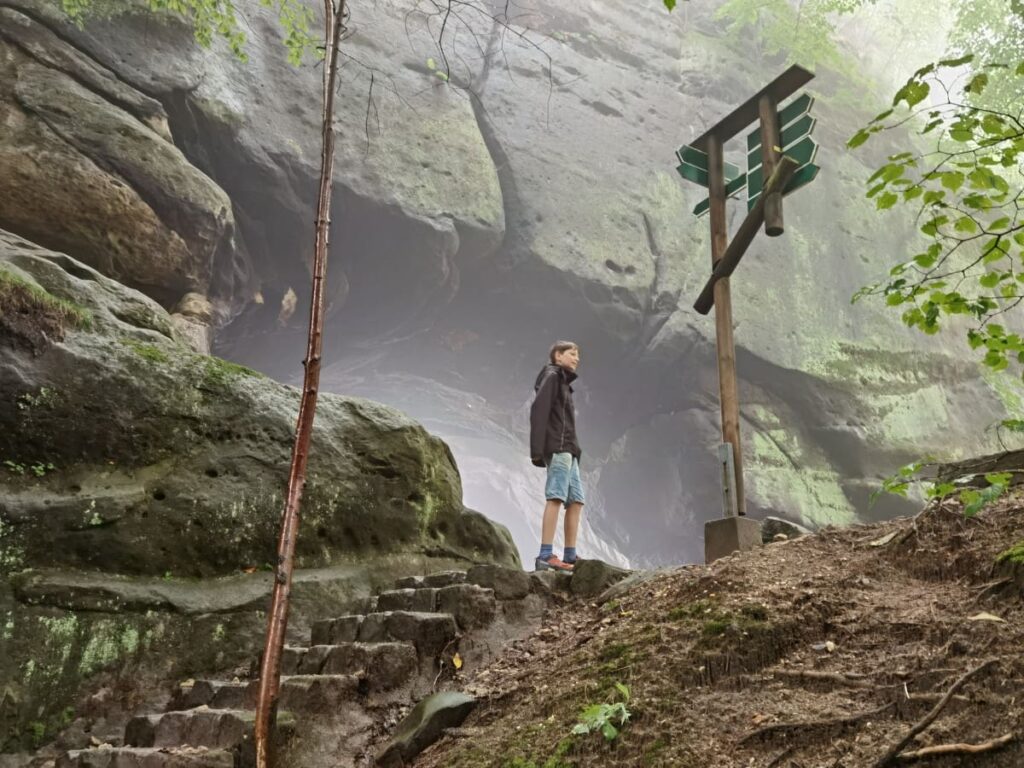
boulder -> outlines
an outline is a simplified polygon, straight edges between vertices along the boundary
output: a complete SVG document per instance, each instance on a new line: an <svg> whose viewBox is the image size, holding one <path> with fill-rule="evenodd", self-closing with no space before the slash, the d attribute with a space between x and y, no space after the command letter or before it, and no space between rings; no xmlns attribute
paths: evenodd
<svg viewBox="0 0 1024 768"><path fill-rule="evenodd" d="M467 582L492 589L497 600L514 600L526 597L531 591L530 575L520 569L508 568L491 564L479 564L469 569L466 578Z"/></svg>
<svg viewBox="0 0 1024 768"><path fill-rule="evenodd" d="M782 534L783 539L791 539L812 533L810 529L793 522L778 517L768 516L761 521L761 530L762 540L765 544L780 540L777 537Z"/></svg>
<svg viewBox="0 0 1024 768"><path fill-rule="evenodd" d="M298 402L297 392L243 367L192 352L159 304L76 260L0 231L0 627L0 677L6 681L0 704L0 748L23 747L64 726L63 715L96 675L131 669L123 685L158 687L163 679L234 667L252 658L265 630L265 611ZM290 630L308 630L309 622L344 615L346 606L410 573L445 572L476 559L519 564L508 533L462 505L458 471L446 446L404 415L369 401L325 395L320 398L302 510Z"/></svg>
<svg viewBox="0 0 1024 768"><path fill-rule="evenodd" d="M431 695L419 702L399 725L394 735L388 743L378 754L376 762L382 768L397 768L413 760L416 756L440 737L445 729L459 727L475 706L477 700L466 694L454 691L445 691Z"/></svg>
<svg viewBox="0 0 1024 768"><path fill-rule="evenodd" d="M579 597L590 598L599 595L617 582L628 577L632 572L598 560L581 560L576 561L570 584L571 593Z"/></svg>

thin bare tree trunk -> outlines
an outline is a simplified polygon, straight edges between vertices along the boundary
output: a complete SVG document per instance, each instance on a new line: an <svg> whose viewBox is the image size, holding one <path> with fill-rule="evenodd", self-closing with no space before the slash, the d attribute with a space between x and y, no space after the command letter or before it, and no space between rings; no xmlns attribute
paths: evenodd
<svg viewBox="0 0 1024 768"><path fill-rule="evenodd" d="M304 379L278 545L277 566L260 672L254 735L257 768L270 768L269 739L276 717L280 672L280 662L288 619L295 546L299 523L299 509L305 479L320 378L323 320L323 290L328 249L333 168L335 149L333 122L338 60L338 49L345 9L345 0L340 0L336 10L332 0L324 0L325 16L325 54L323 76L323 105L321 169L316 223L312 294L308 342L304 366Z"/></svg>

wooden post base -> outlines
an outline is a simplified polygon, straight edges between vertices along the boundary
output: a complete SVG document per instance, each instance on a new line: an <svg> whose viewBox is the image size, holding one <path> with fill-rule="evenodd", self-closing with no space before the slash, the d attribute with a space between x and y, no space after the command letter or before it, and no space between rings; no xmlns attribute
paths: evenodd
<svg viewBox="0 0 1024 768"><path fill-rule="evenodd" d="M705 559L708 564L735 551L748 551L762 545L760 521L744 517L728 517L706 522L704 535L705 547Z"/></svg>

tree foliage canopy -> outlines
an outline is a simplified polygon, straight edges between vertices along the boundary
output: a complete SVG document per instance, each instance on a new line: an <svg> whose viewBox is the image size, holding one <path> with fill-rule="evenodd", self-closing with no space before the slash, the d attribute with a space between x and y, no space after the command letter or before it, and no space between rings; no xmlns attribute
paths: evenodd
<svg viewBox="0 0 1024 768"><path fill-rule="evenodd" d="M239 23L239 15L231 0L146 0L150 11L159 14L168 14L181 17L191 24L196 42L205 47L210 46L215 38L222 38L239 59L246 61L245 45L246 36ZM307 55L319 54L318 41L310 30L314 20L311 9L299 0L258 0L260 5L275 11L284 32L284 41L290 62L298 66ZM81 27L89 17L103 18L133 12L134 6L122 0L58 0L66 15Z"/></svg>
<svg viewBox="0 0 1024 768"><path fill-rule="evenodd" d="M900 207L912 211L923 239L921 250L893 266L886 280L860 290L854 299L881 295L888 306L901 309L903 322L930 335L938 332L949 318L960 315L971 320L966 339L992 369L1003 370L1013 362L1024 363L1024 337L996 321L1024 301L1024 81L1024 2L1020 0L981 0L988 13L964 12L951 40L958 55L921 67L895 94L892 105L849 139L851 149L886 131L913 125L918 135L905 150L893 154L868 180L867 194L880 210Z"/></svg>

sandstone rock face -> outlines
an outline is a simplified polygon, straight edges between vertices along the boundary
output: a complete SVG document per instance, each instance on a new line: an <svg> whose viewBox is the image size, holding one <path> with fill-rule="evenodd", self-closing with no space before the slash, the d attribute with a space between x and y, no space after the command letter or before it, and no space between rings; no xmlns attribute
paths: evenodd
<svg viewBox="0 0 1024 768"><path fill-rule="evenodd" d="M0 226L72 255L108 275L170 303L188 291L209 292L214 270L232 261L238 253L232 204L223 190L188 161L171 139L162 104L123 83L113 72L54 34L51 29L16 9L0 8L0 119L6 127L0 143Z"/></svg>
<svg viewBox="0 0 1024 768"><path fill-rule="evenodd" d="M28 743L33 721L49 734L84 682L114 667L142 663L137 683L224 666L250 656L263 631L278 526L298 404L297 392L250 370L193 352L158 303L73 259L0 230L0 524L0 674L6 685L0 700L0 745ZM325 394L319 401L299 539L292 628L295 632L398 576L478 561L519 565L508 531L463 506L458 470L446 445L397 411L367 401Z"/></svg>

